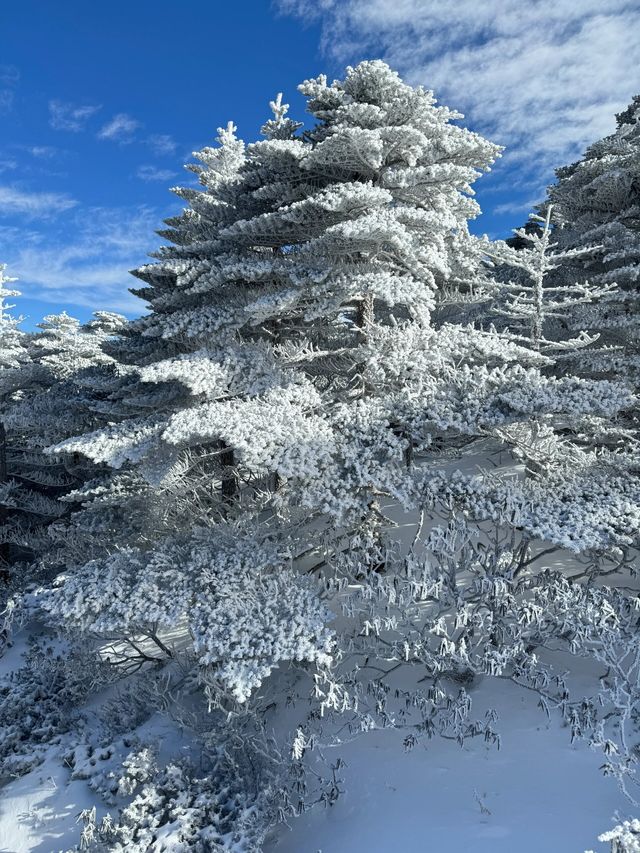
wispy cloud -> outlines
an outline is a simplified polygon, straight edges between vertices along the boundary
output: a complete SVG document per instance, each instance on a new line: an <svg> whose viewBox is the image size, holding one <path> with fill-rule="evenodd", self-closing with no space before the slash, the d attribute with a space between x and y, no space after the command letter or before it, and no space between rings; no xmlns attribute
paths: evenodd
<svg viewBox="0 0 640 853"><path fill-rule="evenodd" d="M49 124L53 129L74 132L80 132L84 130L89 119L101 109L101 105L80 105L58 100L51 100L49 103Z"/></svg>
<svg viewBox="0 0 640 853"><path fill-rule="evenodd" d="M97 310L115 310L134 315L143 312L144 304L128 292L128 288L137 285L128 270L146 261L146 252L155 246L153 231L160 219L159 213L148 208L122 209L91 208L78 211L70 224L48 233L13 227L0 230L0 245L5 244L0 254L11 270L20 280L20 290L25 298L37 299L56 304L73 304Z"/></svg>
<svg viewBox="0 0 640 853"><path fill-rule="evenodd" d="M177 144L169 134L155 134L150 136L145 141L155 154L160 155L170 154L174 153L177 147Z"/></svg>
<svg viewBox="0 0 640 853"><path fill-rule="evenodd" d="M536 196L524 199L517 199L499 204L493 208L493 213L497 215L510 214L526 214L529 212L533 212L535 207L544 201L542 194Z"/></svg>
<svg viewBox="0 0 640 853"><path fill-rule="evenodd" d="M14 187L6 186L0 186L0 216L5 217L16 215L23 216L30 219L45 219L68 210L77 205L77 201L64 194L52 192L31 192Z"/></svg>
<svg viewBox="0 0 640 853"><path fill-rule="evenodd" d="M9 112L13 105L15 94L15 90L20 79L20 74L18 69L12 65L0 65L0 112Z"/></svg>
<svg viewBox="0 0 640 853"><path fill-rule="evenodd" d="M50 159L56 157L60 152L58 148L51 146L38 145L34 146L28 146L26 150L34 157L38 159Z"/></svg>
<svg viewBox="0 0 640 853"><path fill-rule="evenodd" d="M103 126L98 133L98 138L123 143L128 143L132 141L135 131L140 127L140 123L126 113L119 113Z"/></svg>
<svg viewBox="0 0 640 853"><path fill-rule="evenodd" d="M0 157L0 174L4 173L3 172L15 170L18 166L18 162L14 159L9 157Z"/></svg>
<svg viewBox="0 0 640 853"><path fill-rule="evenodd" d="M161 169L151 165L142 165L137 169L136 176L140 179L147 182L162 181L168 181L175 177L176 173L172 170L168 169Z"/></svg>
<svg viewBox="0 0 640 853"><path fill-rule="evenodd" d="M323 22L323 51L342 63L367 55L384 57L410 81L430 87L442 101L467 113L467 123L506 146L521 171L549 180L553 167L578 158L586 145L614 129L614 113L624 107L640 88L640 3L636 0L535 0L527 5L513 0L459 0L455 3L444 3L440 0L279 0L280 9L306 17L315 17Z"/></svg>

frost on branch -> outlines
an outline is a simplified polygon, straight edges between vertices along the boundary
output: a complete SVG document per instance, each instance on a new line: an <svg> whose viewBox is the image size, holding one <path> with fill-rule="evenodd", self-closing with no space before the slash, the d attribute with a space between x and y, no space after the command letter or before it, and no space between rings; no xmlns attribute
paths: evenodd
<svg viewBox="0 0 640 853"><path fill-rule="evenodd" d="M426 480L423 493L428 504L434 502L450 509L456 508L472 519L479 520L507 518L514 527L527 531L530 536L561 546L575 553L635 544L640 525L640 486L637 477L629 477L624 470L617 470L615 465L590 467L587 460L579 460L572 471L563 471L539 481L510 475L495 476L467 475L457 472L452 476L441 473Z"/></svg>
<svg viewBox="0 0 640 853"><path fill-rule="evenodd" d="M481 247L498 269L499 279L493 310L495 314L503 318L517 341L528 342L534 350L543 352L570 351L589 346L598 340L599 335L593 335L582 329L577 337L571 338L557 332L557 326L569 317L577 306L591 305L610 296L616 287L613 283L592 284L588 281L565 284L554 284L551 279L554 272L563 264L585 256L593 255L596 249L586 246L580 249L560 250L552 241L551 217L553 206L548 205L544 219L532 214L532 221L541 223L539 228L522 228L515 231L516 237L523 245L516 249L500 241ZM552 339L547 336L553 333L548 327L555 323L556 336Z"/></svg>
<svg viewBox="0 0 640 853"><path fill-rule="evenodd" d="M608 831L598 836L598 840L603 843L610 842L610 849L611 853L640 853L640 820L636 819L627 820ZM586 853L593 853L593 851L586 851Z"/></svg>
<svg viewBox="0 0 640 853"><path fill-rule="evenodd" d="M147 552L136 550L121 551L102 561L93 561L61 580L61 586L49 592L43 607L68 626L109 636L157 635L158 629L170 629L183 624L188 632L205 681L218 682L240 702L244 702L275 667L286 662L329 664L333 638L326 625L331 616L314 591L312 583L292 572L273 548L217 531L201 531L184 542L167 542L162 550Z"/></svg>

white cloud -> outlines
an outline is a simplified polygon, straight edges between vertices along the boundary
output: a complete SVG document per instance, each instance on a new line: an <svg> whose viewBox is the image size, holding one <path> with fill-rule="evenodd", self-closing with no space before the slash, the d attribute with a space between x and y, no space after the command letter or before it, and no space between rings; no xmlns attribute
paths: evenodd
<svg viewBox="0 0 640 853"><path fill-rule="evenodd" d="M15 85L19 82L20 76L19 70L14 65L0 65L0 85L8 85L10 86Z"/></svg>
<svg viewBox="0 0 640 853"><path fill-rule="evenodd" d="M0 112L9 112L13 105L15 94L15 90L20 78L20 72L14 65L0 65Z"/></svg>
<svg viewBox="0 0 640 853"><path fill-rule="evenodd" d="M535 207L544 201L543 194L532 197L518 200L518 199L499 204L493 208L493 213L497 215L514 213L525 214L533 212Z"/></svg>
<svg viewBox="0 0 640 853"><path fill-rule="evenodd" d="M0 186L0 216L4 217L14 215L20 215L32 219L44 219L68 210L78 203L66 194L51 192L31 192L8 186Z"/></svg>
<svg viewBox="0 0 640 853"><path fill-rule="evenodd" d="M50 159L58 155L59 149L52 146L37 145L39 146L33 146L27 147L27 151L34 157L38 159Z"/></svg>
<svg viewBox="0 0 640 853"><path fill-rule="evenodd" d="M140 179L148 182L159 181L167 182L176 176L175 172L169 169L161 169L151 165L142 165L137 169L136 176Z"/></svg>
<svg viewBox="0 0 640 853"><path fill-rule="evenodd" d="M72 132L80 132L84 130L87 122L91 117L101 109L101 105L79 105L58 100L51 100L49 103L49 112L50 116L49 123L52 128L56 130L62 130Z"/></svg>
<svg viewBox="0 0 640 853"><path fill-rule="evenodd" d="M534 0L526 5L514 0L458 0L454 3L429 0L280 0L280 9L323 21L323 49L336 60L353 62L365 54L383 57L410 82L432 88L443 103L467 113L467 124L507 147L508 157L522 170L548 183L553 167L578 158L586 145L615 129L614 113L621 110L640 89L640 2L633 0Z"/></svg>
<svg viewBox="0 0 640 853"><path fill-rule="evenodd" d="M156 134L148 137L146 140L147 145L158 155L173 154L177 148L177 144L169 134Z"/></svg>
<svg viewBox="0 0 640 853"><path fill-rule="evenodd" d="M125 113L121 113L116 115L108 122L104 125L98 133L98 138L113 141L124 143L131 142L135 131L140 126L139 122Z"/></svg>
<svg viewBox="0 0 640 853"><path fill-rule="evenodd" d="M143 312L145 304L128 292L128 288L141 285L127 271L147 261L146 252L158 245L153 232L160 218L157 212L147 208L125 209L92 208L78 211L71 226L46 233L13 227L0 229L0 255L20 281L19 288L25 298L37 299L55 304L69 303L95 310L114 310L135 315Z"/></svg>
<svg viewBox="0 0 640 853"><path fill-rule="evenodd" d="M8 157L0 157L0 174L6 171L14 170L18 167L18 163L15 159Z"/></svg>

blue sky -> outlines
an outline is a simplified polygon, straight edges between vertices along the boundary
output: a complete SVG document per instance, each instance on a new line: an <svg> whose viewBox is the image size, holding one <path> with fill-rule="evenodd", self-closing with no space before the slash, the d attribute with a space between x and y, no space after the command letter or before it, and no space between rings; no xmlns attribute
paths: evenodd
<svg viewBox="0 0 640 853"><path fill-rule="evenodd" d="M508 146L506 156L476 185L483 213L474 230L502 237L521 222L553 177L553 167L576 158L587 143L614 129L614 115L639 89L640 50L634 37L640 29L640 3L621 0L534 0L525 8L512 0L487 0L481 10L470 0L450 4L432 0L249 0L235 3L153 0L99 2L25 0L3 4L0 16L3 47L0 68L0 258L20 280L19 309L30 327L43 315L64 309L82 319L104 307L135 315L140 305L126 290L135 282L127 273L160 243L153 230L183 205L167 188L190 180L182 168L194 150L214 140L216 128L233 118L244 140L256 139L274 94L283 91L294 118L304 118L304 106L295 85L322 72L339 77L345 64L364 58L383 56L410 81L432 87L441 101L466 113L465 124ZM527 17L529 7L542 16L543 24Z"/></svg>

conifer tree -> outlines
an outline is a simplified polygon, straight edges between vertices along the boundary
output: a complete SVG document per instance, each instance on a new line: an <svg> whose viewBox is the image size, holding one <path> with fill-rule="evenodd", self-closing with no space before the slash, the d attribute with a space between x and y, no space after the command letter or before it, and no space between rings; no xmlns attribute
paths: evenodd
<svg viewBox="0 0 640 853"><path fill-rule="evenodd" d="M436 105L430 92L404 84L383 62L363 62L331 85L323 75L300 86L316 124L303 133L278 96L263 141L244 146L231 124L219 134L220 147L198 152L200 189L177 190L190 206L163 233L172 243L135 274L147 284L136 292L152 306L149 314L130 324L109 350L120 362L104 385L100 411L109 414L110 426L59 443L52 452L80 453L113 470L75 492L84 509L72 516L73 541L91 531L93 561L71 565L65 581L47 600L50 612L72 627L127 637L144 636L166 655L161 631L185 624L204 681L211 693L245 701L276 665L294 660L325 666L335 646L328 623L330 616L311 579L319 573L333 581L401 572L404 564L389 543L389 503L418 512L461 491L460 482L434 476L445 452L492 441L508 449L523 445L522 424L542 423L551 435L567 418L589 413L612 417L631 403L628 389L606 382L585 384L541 374L548 356L489 330L430 322L438 288L459 273L474 251L467 245L466 221L480 210L470 195L470 182L491 164L500 149L453 122L459 115ZM505 495L473 483L464 512L492 514L491 501L505 502ZM615 539L607 519L588 532L602 545ZM567 533L558 522L557 511L546 527L558 539ZM533 513L518 515L523 529L540 523ZM588 494L577 512L590 512ZM529 507L533 490L522 499Z"/></svg>
<svg viewBox="0 0 640 853"><path fill-rule="evenodd" d="M575 328L577 316L587 322L616 292L616 285L610 282L593 282L579 275L575 281L568 280L568 271L577 269L576 264L594 257L602 247L586 245L561 249L556 239L559 231L553 227L554 207L548 204L542 217L532 213L528 225L515 231L515 237L503 242L483 240L479 248L489 260L490 277L479 277L487 292L493 291L490 314L483 322L495 322L507 338L551 357L544 369L546 375L563 377L567 388L579 389L588 396L598 385L573 368L582 361L588 362L602 353L593 347L601 333L588 327ZM558 499L563 503L572 502L571 494L606 495L607 500L582 503L579 512L572 516L573 530L552 535L546 522L544 538L555 539L574 550L581 537L585 547L589 537L583 538L588 528L597 529L600 524L610 525L622 506L633 507L631 515L618 527L617 542L630 544L624 533L624 524L633 526L640 493L636 458L637 436L629 427L634 407L633 387L627 376L614 377L617 390L628 395L628 402L619 418L588 407L565 418L561 429L550 430L548 422L515 424L509 427L515 455L524 461L527 475L533 478L523 489L536 491L542 517L551 518ZM584 313L585 306L592 314Z"/></svg>
<svg viewBox="0 0 640 853"><path fill-rule="evenodd" d="M19 386L18 374L29 362L24 340L24 333L18 328L20 320L12 317L9 312L13 306L7 304L6 300L20 293L16 290L9 289L5 286L17 280L3 275L7 265L3 264L0 267L0 401L4 410L6 402ZM10 558L10 541L7 536L8 531L9 511L3 497L9 487L9 477L7 435L4 417L0 416L0 579L8 578L8 566Z"/></svg>
<svg viewBox="0 0 640 853"><path fill-rule="evenodd" d="M4 305L2 317L0 380L2 392L2 483L0 497L1 524L0 533L5 569L12 563L55 562L55 537L51 536L54 524L68 514L71 506L60 499L95 471L95 466L82 459L44 454L45 448L74 432L100 422L85 405L85 396L75 383L80 374L111 360L101 352L102 341L120 326L125 318L102 312L84 326L64 313L47 317L40 323L38 332L26 333L17 328L20 320L9 317L8 306ZM20 293L3 289L2 298Z"/></svg>
<svg viewBox="0 0 640 853"><path fill-rule="evenodd" d="M600 247L594 255L579 256L563 264L557 275L560 282L589 280L595 286L616 285L616 290L596 305L577 306L569 320L569 329L588 328L601 333L600 348L591 355L586 351L574 365L576 371L600 376L610 374L627 376L637 383L640 369L639 294L640 254L640 96L635 96L627 109L618 115L616 132L590 145L580 161L556 170L557 182L548 189L549 202L554 205L554 217L557 221L556 237L562 249L579 249L591 245Z"/></svg>
<svg viewBox="0 0 640 853"><path fill-rule="evenodd" d="M532 213L531 220L540 227L516 229L517 247L501 241L490 243L485 241L484 251L505 273L498 284L498 293L494 301L493 312L504 319L515 339L530 346L537 351L549 352L582 349L598 340L599 334L591 335L582 328L578 337L557 336L548 340L550 320L556 326L571 316L576 306L591 305L615 291L615 285L611 283L597 285L590 282L554 285L551 280L553 272L564 264L569 264L587 256L593 256L594 248L589 246L559 251L552 241L551 219L553 206L548 205L544 219Z"/></svg>

